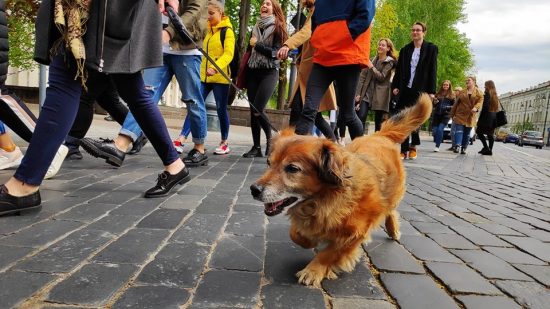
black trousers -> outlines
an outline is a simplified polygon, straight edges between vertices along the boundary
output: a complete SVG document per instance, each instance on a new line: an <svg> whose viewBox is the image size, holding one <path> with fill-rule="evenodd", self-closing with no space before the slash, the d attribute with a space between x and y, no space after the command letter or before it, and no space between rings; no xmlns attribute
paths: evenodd
<svg viewBox="0 0 550 309"><path fill-rule="evenodd" d="M300 118L303 108L303 104L300 90L298 90L295 95L292 102L290 114L289 125L291 126L295 126ZM315 125L322 133L327 139L331 139L333 141L337 141L333 131L329 123L328 124L319 111L315 118Z"/></svg>
<svg viewBox="0 0 550 309"><path fill-rule="evenodd" d="M271 136L271 127L267 116L264 111L269 99L273 93L277 84L279 73L277 69L249 69L247 77L247 93L251 106L250 110L251 124L251 128L254 146L259 147L262 128L265 134L267 143L269 143Z"/></svg>
<svg viewBox="0 0 550 309"><path fill-rule="evenodd" d="M296 133L302 135L306 135L311 133L320 102L330 84L334 82L336 90L337 102L339 110L339 117L348 128L352 139L363 135L363 127L355 111L355 91L360 71L360 65L346 65L330 67L326 67L316 63L314 63L308 82L307 87L304 106L300 119L297 124L296 129Z"/></svg>
<svg viewBox="0 0 550 309"><path fill-rule="evenodd" d="M369 110L368 102L367 102L363 100L359 103L359 110L357 110L357 114L360 120L363 125L364 131L365 129L366 121L368 116ZM385 111L378 110L374 110L375 122L375 132L380 131L381 125L383 121L384 117L386 113Z"/></svg>
<svg viewBox="0 0 550 309"><path fill-rule="evenodd" d="M420 92L414 90L406 87L400 93L398 103L398 110L402 110L415 104L420 95ZM410 136L410 142L408 136L405 140L401 145L401 152L404 153L408 152L411 146L415 146L420 145L419 131L420 127L418 129L412 132Z"/></svg>

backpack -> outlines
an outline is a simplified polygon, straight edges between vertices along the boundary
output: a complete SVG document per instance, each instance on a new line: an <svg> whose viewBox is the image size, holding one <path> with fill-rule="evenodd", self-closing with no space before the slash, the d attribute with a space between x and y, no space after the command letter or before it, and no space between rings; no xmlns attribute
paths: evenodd
<svg viewBox="0 0 550 309"><path fill-rule="evenodd" d="M230 71L230 76L232 79L236 78L239 69L239 65L238 63L240 58L239 55L239 51L237 47L237 44L234 44L234 55L229 65ZM222 46L222 48L226 48L224 46L226 34L228 27L223 27L221 30L220 34L220 38Z"/></svg>

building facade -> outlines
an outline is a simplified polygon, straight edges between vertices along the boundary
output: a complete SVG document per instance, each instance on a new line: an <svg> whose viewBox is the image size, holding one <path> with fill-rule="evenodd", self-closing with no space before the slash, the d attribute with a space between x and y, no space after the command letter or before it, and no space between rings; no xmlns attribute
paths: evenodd
<svg viewBox="0 0 550 309"><path fill-rule="evenodd" d="M550 106L550 81L545 82L529 88L515 92L508 92L498 97L507 114L508 123L507 127L513 127L515 124L520 123L529 122L533 124L534 130L542 132L546 131L543 136L547 137L549 132L546 130L550 125L549 112Z"/></svg>

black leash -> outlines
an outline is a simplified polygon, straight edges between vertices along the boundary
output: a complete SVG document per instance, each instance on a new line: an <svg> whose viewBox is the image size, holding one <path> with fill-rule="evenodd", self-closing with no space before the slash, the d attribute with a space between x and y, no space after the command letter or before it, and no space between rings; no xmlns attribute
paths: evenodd
<svg viewBox="0 0 550 309"><path fill-rule="evenodd" d="M278 130L271 124L269 120L264 113L259 111L255 106L251 104L246 95L244 90L240 89L232 80L215 62L203 49L203 48L196 43L191 36L182 21L180 17L174 10L172 7L166 4L166 9L169 18L173 25L175 29L182 38L187 38L188 41L192 42L196 49L198 49L203 55L225 79L229 82L231 86L235 88L238 97L247 101L250 107L255 111L268 123L270 127L274 132L278 133Z"/></svg>

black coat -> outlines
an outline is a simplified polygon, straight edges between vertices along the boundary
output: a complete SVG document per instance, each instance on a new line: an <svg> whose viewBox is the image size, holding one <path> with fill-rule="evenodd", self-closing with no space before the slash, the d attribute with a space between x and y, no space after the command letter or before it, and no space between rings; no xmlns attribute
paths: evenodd
<svg viewBox="0 0 550 309"><path fill-rule="evenodd" d="M424 41L421 47L419 59L411 89L418 92L426 92L432 94L436 94L436 81L437 65L438 47L432 43ZM407 87L411 74L410 64L414 48L414 43L412 42L402 48L400 51L397 65L392 83L392 89L398 88L401 94L403 92L404 88Z"/></svg>
<svg viewBox="0 0 550 309"><path fill-rule="evenodd" d="M161 17L157 4L154 0L120 0L112 1L100 0L93 1L90 10L90 18L86 26L87 30L83 39L86 51L86 64L89 68L98 69L102 58L104 62L103 72L108 73L134 73L146 68L162 66L162 53L161 32L162 26ZM48 65L51 57L50 51L55 41L59 38L60 34L53 21L53 0L43 0L39 9L36 22L36 40L34 57L37 62Z"/></svg>
<svg viewBox="0 0 550 309"><path fill-rule="evenodd" d="M0 0L0 87L4 86L5 82L7 78L8 68L8 53L9 49L8 40L8 36L7 17L5 11L5 0Z"/></svg>

